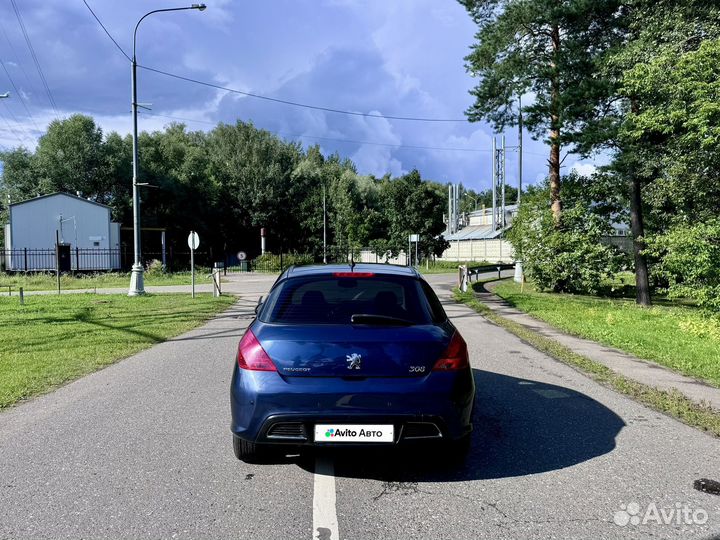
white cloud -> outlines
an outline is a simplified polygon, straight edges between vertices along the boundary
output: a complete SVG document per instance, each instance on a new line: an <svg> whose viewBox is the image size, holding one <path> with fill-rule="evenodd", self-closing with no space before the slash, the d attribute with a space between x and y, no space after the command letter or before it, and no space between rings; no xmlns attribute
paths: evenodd
<svg viewBox="0 0 720 540"><path fill-rule="evenodd" d="M465 71L462 61L474 39L475 26L462 6L456 2L439 3L435 0L395 0L391 2L370 2L359 0L286 0L274 3L207 0L207 12L152 16L143 25L138 44L141 63L185 76L267 96L326 107L363 112L378 111L388 115L462 119L473 98L466 93L476 82ZM360 173L398 174L416 167L425 178L462 183L477 190L490 187L491 130L485 123L424 123L358 117L292 107L237 95L139 70L139 101L153 103L152 113L208 122L244 120L293 140L290 134L380 143L482 150L478 152L404 148L302 138L304 144L322 143L323 150L354 158ZM23 0L23 13L62 118L76 112L91 113L105 132L130 133L129 94L129 65L83 5L54 0ZM148 9L146 1L97 2L92 7L125 51L131 51L133 26ZM41 129L54 117L29 57L7 57L30 75L27 80L19 75L16 81ZM543 143L528 140L525 161L525 181L545 177L547 155ZM139 129L153 132L173 120L141 113ZM9 36L19 54L24 51L22 34L8 26ZM516 154L508 153L508 181L515 177ZM17 141L0 126L0 144L17 145ZM14 17L12 11L0 1L0 16ZM188 122L190 129L212 129L210 124ZM26 136L35 140L39 132Z"/></svg>
<svg viewBox="0 0 720 540"><path fill-rule="evenodd" d="M597 168L594 164L588 163L576 162L571 166L570 170L573 171L582 176L590 176L596 172L597 172Z"/></svg>
<svg viewBox="0 0 720 540"><path fill-rule="evenodd" d="M387 147L381 147L373 145L362 145L351 157L361 173L373 175L379 177L389 173L395 176L401 175L405 172L400 161L392 157L391 149Z"/></svg>

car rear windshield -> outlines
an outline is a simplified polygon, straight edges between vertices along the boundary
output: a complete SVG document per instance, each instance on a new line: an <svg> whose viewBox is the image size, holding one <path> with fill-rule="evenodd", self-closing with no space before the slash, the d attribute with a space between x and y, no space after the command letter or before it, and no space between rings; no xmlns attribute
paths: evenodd
<svg viewBox="0 0 720 540"><path fill-rule="evenodd" d="M260 321L272 323L323 324L412 324L417 325L440 321L418 279L401 276L375 275L368 277L340 277L329 274L291 278L279 283L269 295L259 315Z"/></svg>

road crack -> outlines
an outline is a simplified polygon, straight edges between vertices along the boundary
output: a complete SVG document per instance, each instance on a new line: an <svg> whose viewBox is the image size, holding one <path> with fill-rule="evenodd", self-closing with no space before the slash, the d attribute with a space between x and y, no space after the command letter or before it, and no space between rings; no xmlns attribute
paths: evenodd
<svg viewBox="0 0 720 540"><path fill-rule="evenodd" d="M447 495L469 501L480 505L480 510L484 511L489 508L495 511L505 522L499 522L497 525L507 529L509 525L514 525L529 524L534 525L539 524L560 523L581 522L585 523L596 522L610 522L610 520L597 517L556 518L528 519L519 519L514 517L501 509L498 502L491 502L477 499L473 497L456 493L442 493L443 496ZM440 494L432 492L422 491L430 495L439 496Z"/></svg>
<svg viewBox="0 0 720 540"><path fill-rule="evenodd" d="M397 493L400 493L404 495L419 493L428 493L430 492L425 492L419 489L418 482L412 481L384 481L382 484L382 491L377 495L372 498L375 502L384 496Z"/></svg>

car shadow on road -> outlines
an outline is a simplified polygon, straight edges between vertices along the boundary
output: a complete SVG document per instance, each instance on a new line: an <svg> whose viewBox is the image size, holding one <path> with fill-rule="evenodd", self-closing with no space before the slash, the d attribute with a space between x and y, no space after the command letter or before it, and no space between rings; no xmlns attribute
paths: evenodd
<svg viewBox="0 0 720 540"><path fill-rule="evenodd" d="M298 465L310 471L314 469L314 458L319 452L332 457L335 463L335 477L368 478L391 482L440 482L515 477L551 471L572 466L611 452L616 447L615 438L625 424L612 410L584 394L564 387L475 369L474 374L477 388L471 448L464 462L452 459L444 447L414 445L409 447L392 449L368 448L358 450L341 448L309 452L295 459Z"/></svg>

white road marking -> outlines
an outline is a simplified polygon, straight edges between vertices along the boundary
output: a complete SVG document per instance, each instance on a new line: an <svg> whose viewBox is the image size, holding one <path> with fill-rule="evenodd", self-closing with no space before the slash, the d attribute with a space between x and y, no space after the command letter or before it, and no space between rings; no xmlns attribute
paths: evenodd
<svg viewBox="0 0 720 540"><path fill-rule="evenodd" d="M336 491L333 461L327 457L317 456L315 464L313 506L313 540L339 540L338 525L336 510Z"/></svg>

